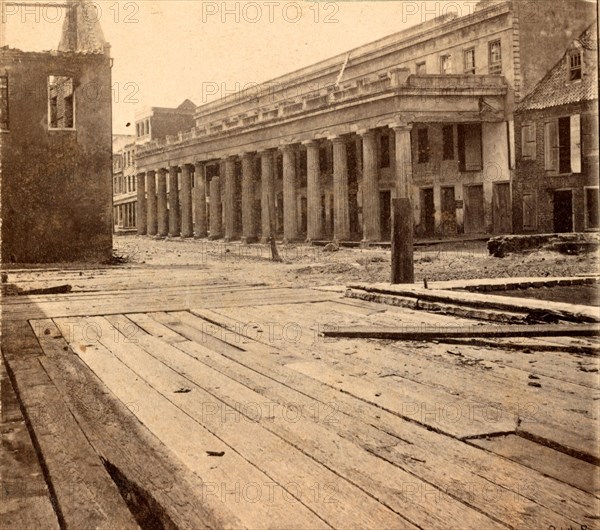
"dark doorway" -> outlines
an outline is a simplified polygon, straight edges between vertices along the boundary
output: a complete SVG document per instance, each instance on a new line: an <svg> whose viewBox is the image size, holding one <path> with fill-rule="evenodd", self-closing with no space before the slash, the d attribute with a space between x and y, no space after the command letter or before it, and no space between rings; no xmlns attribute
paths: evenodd
<svg viewBox="0 0 600 530"><path fill-rule="evenodd" d="M306 235L307 231L307 199L306 197L302 196L300 200L301 221L300 224L300 231L302 234Z"/></svg>
<svg viewBox="0 0 600 530"><path fill-rule="evenodd" d="M432 237L435 233L435 219L434 215L435 213L433 188L427 188L425 189L421 189L420 195L421 217L421 226L423 237Z"/></svg>
<svg viewBox="0 0 600 530"><path fill-rule="evenodd" d="M486 231L485 225L484 208L484 202L483 185L474 185L465 187L465 211L464 228L466 234L483 233Z"/></svg>
<svg viewBox="0 0 600 530"><path fill-rule="evenodd" d="M493 209L492 209L494 233L497 234L510 234L512 230L511 221L511 208L510 183L498 183L493 185Z"/></svg>
<svg viewBox="0 0 600 530"><path fill-rule="evenodd" d="M556 190L553 195L553 208L554 230L556 233L573 232L573 213L572 190Z"/></svg>
<svg viewBox="0 0 600 530"><path fill-rule="evenodd" d="M442 233L445 235L456 235L457 231L456 209L455 192L454 186L450 187L441 187L441 193Z"/></svg>
<svg viewBox="0 0 600 530"><path fill-rule="evenodd" d="M380 194L380 216L381 238L382 241L391 241L391 191L381 191Z"/></svg>

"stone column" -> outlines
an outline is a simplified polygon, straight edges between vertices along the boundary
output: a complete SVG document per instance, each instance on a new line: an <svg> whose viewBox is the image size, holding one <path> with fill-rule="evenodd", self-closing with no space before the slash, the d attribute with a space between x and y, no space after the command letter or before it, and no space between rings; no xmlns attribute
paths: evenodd
<svg viewBox="0 0 600 530"><path fill-rule="evenodd" d="M179 193L178 176L179 168L176 166L169 167L169 237L175 237L180 235L180 225L179 202Z"/></svg>
<svg viewBox="0 0 600 530"><path fill-rule="evenodd" d="M235 221L236 217L235 204L235 180L236 176L235 157L228 157L224 160L225 184L225 202L224 206L225 228L225 241L231 241L236 238Z"/></svg>
<svg viewBox="0 0 600 530"><path fill-rule="evenodd" d="M346 241L350 239L349 197L348 186L347 148L345 138L336 137L332 139L333 147L333 182L334 204L334 241Z"/></svg>
<svg viewBox="0 0 600 530"><path fill-rule="evenodd" d="M157 209L156 186L156 171L149 171L146 175L147 203L146 213L147 221L147 234L153 236L157 235Z"/></svg>
<svg viewBox="0 0 600 530"><path fill-rule="evenodd" d="M393 128L395 135L395 163L396 185L397 198L412 198L412 164L411 141L411 135L412 125L405 125L403 126L394 126Z"/></svg>
<svg viewBox="0 0 600 530"><path fill-rule="evenodd" d="M206 180L204 168L204 164L200 163L195 163L194 176L195 183L194 192L194 210L195 214L194 237L196 238L205 238L208 232L207 221L206 188Z"/></svg>
<svg viewBox="0 0 600 530"><path fill-rule="evenodd" d="M191 168L188 164L184 164L181 168L181 238L189 238L193 236L193 225L192 202L192 193Z"/></svg>
<svg viewBox="0 0 600 530"><path fill-rule="evenodd" d="M271 150L260 152L261 160L261 214L262 236L262 241L266 243L271 236L271 216L275 221L275 196L274 183L273 156Z"/></svg>
<svg viewBox="0 0 600 530"><path fill-rule="evenodd" d="M139 173L136 178L137 178L136 188L137 194L137 208L136 217L137 231L138 235L146 235L147 231L146 206L146 198L145 183L146 173Z"/></svg>
<svg viewBox="0 0 600 530"><path fill-rule="evenodd" d="M295 164L296 153L293 147L286 145L283 149L283 197L284 219L284 241L289 242L295 241L298 237L297 219L296 180L296 162Z"/></svg>
<svg viewBox="0 0 600 530"><path fill-rule="evenodd" d="M244 153L242 157L242 239L244 243L253 243L256 239L254 205L254 188L256 180L254 161L254 156L250 153Z"/></svg>
<svg viewBox="0 0 600 530"><path fill-rule="evenodd" d="M167 203L166 178L166 170L162 169L158 169L157 178L157 212L158 224L157 235L160 237L165 237L168 235L169 225Z"/></svg>
<svg viewBox="0 0 600 530"><path fill-rule="evenodd" d="M309 242L321 239L322 235L321 195L319 180L320 173L319 156L319 144L315 141L306 142L307 156L307 239Z"/></svg>
<svg viewBox="0 0 600 530"><path fill-rule="evenodd" d="M378 178L376 134L372 129L362 133L363 145L363 181L362 185L363 195L363 241L367 243L381 241L379 186Z"/></svg>
<svg viewBox="0 0 600 530"><path fill-rule="evenodd" d="M220 177L216 176L213 176L210 182L210 234L209 239L214 240L222 238L222 223L221 200L221 194Z"/></svg>

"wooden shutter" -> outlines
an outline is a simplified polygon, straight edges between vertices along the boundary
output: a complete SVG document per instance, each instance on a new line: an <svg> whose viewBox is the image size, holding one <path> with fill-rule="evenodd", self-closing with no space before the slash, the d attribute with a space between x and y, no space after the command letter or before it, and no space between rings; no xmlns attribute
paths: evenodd
<svg viewBox="0 0 600 530"><path fill-rule="evenodd" d="M570 122L570 139L571 143L570 147L571 159L571 171L574 173L581 173L582 169L581 156L581 119L580 115L572 115Z"/></svg>
<svg viewBox="0 0 600 530"><path fill-rule="evenodd" d="M545 124L545 169L548 171L558 171L559 163L559 149L558 126L557 120L555 120Z"/></svg>
<svg viewBox="0 0 600 530"><path fill-rule="evenodd" d="M522 152L522 157L535 160L536 158L536 123L528 123L523 125L521 130Z"/></svg>

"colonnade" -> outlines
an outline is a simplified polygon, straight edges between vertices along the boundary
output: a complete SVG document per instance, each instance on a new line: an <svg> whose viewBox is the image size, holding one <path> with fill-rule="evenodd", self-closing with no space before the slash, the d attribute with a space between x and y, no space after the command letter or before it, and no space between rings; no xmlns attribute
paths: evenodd
<svg viewBox="0 0 600 530"><path fill-rule="evenodd" d="M301 149L306 149L306 240L310 242L324 239L324 211L322 203L322 172L319 149L323 141L330 141L332 150L333 240L344 241L351 237L348 162L349 135L339 135L321 139L313 139L274 148L243 151L234 156L230 154L207 161L194 161L140 172L137 176L138 234L163 237L203 238L233 240L239 239L249 243L261 238L265 242L275 233L274 223L276 203L274 152L280 152L282 157L283 239L289 242L298 241L304 232L299 225L298 198L300 176L297 161ZM362 235L365 242L381 241L379 181L376 134L374 129L356 131L361 138L362 152L361 182L362 196ZM410 125L390 125L394 132L395 144L394 152L395 196L409 198L412 181ZM255 211L255 201L260 198L260 212Z"/></svg>

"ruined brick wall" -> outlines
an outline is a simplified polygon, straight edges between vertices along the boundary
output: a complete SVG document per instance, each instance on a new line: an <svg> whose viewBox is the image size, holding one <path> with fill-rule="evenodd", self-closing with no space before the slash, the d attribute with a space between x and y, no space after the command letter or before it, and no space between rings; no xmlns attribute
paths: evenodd
<svg viewBox="0 0 600 530"><path fill-rule="evenodd" d="M515 128L517 168L513 189L513 221L515 233L546 233L553 232L553 191L560 189L573 189L574 231L584 231L584 186L598 186L598 100L594 102L585 102L539 110L519 112L515 117ZM553 175L545 170L545 146L544 129L546 121L555 118L571 116L581 114L581 150L582 172ZM536 159L522 159L522 127L523 123L536 123ZM537 220L537 228L528 230L524 227L523 194L534 194Z"/></svg>
<svg viewBox="0 0 600 530"><path fill-rule="evenodd" d="M109 54L26 53L15 50L1 50L0 55L0 69L9 79L9 131L1 134L2 179L1 188L1 258L4 263L39 263L84 261L93 262L109 259L112 251L112 176L111 74ZM49 130L48 77L52 76L72 76L74 89L74 129Z"/></svg>

